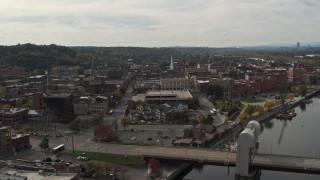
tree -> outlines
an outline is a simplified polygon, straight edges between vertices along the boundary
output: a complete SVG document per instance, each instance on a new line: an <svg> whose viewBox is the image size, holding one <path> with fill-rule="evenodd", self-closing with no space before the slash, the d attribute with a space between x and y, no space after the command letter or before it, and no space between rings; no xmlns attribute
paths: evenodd
<svg viewBox="0 0 320 180"><path fill-rule="evenodd" d="M188 99L188 107L189 109L193 109L196 110L198 108L199 104L199 100L197 96L195 96L193 97Z"/></svg>
<svg viewBox="0 0 320 180"><path fill-rule="evenodd" d="M116 132L114 127L111 125L106 123L102 123L98 125L98 126L94 132L94 136L95 140L99 141L101 140L105 141L109 141L113 140L116 136Z"/></svg>
<svg viewBox="0 0 320 180"><path fill-rule="evenodd" d="M130 119L128 119L130 118L126 116L122 116L121 120L121 124L123 127L125 132L125 128L128 124Z"/></svg>
<svg viewBox="0 0 320 180"><path fill-rule="evenodd" d="M197 116L197 118L198 122L202 122L205 118L202 112L199 112Z"/></svg>
<svg viewBox="0 0 320 180"><path fill-rule="evenodd" d="M250 116L252 116L255 112L255 106L250 104L249 104L245 107L244 112L246 113Z"/></svg>
<svg viewBox="0 0 320 180"><path fill-rule="evenodd" d="M120 88L120 92L123 96L126 92L126 88L123 86L121 86Z"/></svg>
<svg viewBox="0 0 320 180"><path fill-rule="evenodd" d="M89 169L93 168L99 172L103 172L111 170L111 166L110 162L101 161L95 160L91 160L87 162L86 165Z"/></svg>
<svg viewBox="0 0 320 180"><path fill-rule="evenodd" d="M164 133L160 130L157 130L156 133L158 137L161 137L163 134Z"/></svg>
<svg viewBox="0 0 320 180"><path fill-rule="evenodd" d="M269 110L275 106L275 103L272 101L268 101L264 104L264 108L268 110Z"/></svg>
<svg viewBox="0 0 320 180"><path fill-rule="evenodd" d="M39 145L40 148L43 149L48 149L49 147L49 139L44 137L42 141Z"/></svg>
<svg viewBox="0 0 320 180"><path fill-rule="evenodd" d="M209 95L214 96L212 97L216 100L217 99L223 99L224 92L222 87L219 85L214 85L210 84L207 89L207 93L208 97Z"/></svg>
<svg viewBox="0 0 320 180"><path fill-rule="evenodd" d="M6 87L2 86L0 86L0 97L4 95L6 92Z"/></svg>
<svg viewBox="0 0 320 180"><path fill-rule="evenodd" d="M17 99L16 103L17 107L23 107L25 103L26 104L29 100L30 99L23 97L18 99Z"/></svg>
<svg viewBox="0 0 320 180"><path fill-rule="evenodd" d="M5 104L5 106L4 104L2 108L4 109L8 109L12 108L12 106L8 104Z"/></svg>
<svg viewBox="0 0 320 180"><path fill-rule="evenodd" d="M103 115L101 114L96 114L93 118L93 122L99 122L103 119Z"/></svg>
<svg viewBox="0 0 320 180"><path fill-rule="evenodd" d="M148 165L149 167L152 171L152 173L157 174L159 172L160 168L160 162L157 160L153 158L149 159Z"/></svg>
<svg viewBox="0 0 320 180"><path fill-rule="evenodd" d="M299 86L301 96L305 96L307 93L307 86L305 85L300 85L300 88Z"/></svg>
<svg viewBox="0 0 320 180"><path fill-rule="evenodd" d="M187 121L188 117L187 113L183 112L177 112L175 113L175 117L179 122L183 122Z"/></svg>
<svg viewBox="0 0 320 180"><path fill-rule="evenodd" d="M69 123L69 127L71 130L78 131L80 130L80 119L75 119Z"/></svg>
<svg viewBox="0 0 320 180"><path fill-rule="evenodd" d="M294 94L290 93L290 95L289 93L287 97L291 102L294 98Z"/></svg>
<svg viewBox="0 0 320 180"><path fill-rule="evenodd" d="M191 123L195 128L199 123L199 121L195 119L193 119Z"/></svg>
<svg viewBox="0 0 320 180"><path fill-rule="evenodd" d="M248 114L244 112L243 111L240 115L239 120L240 118L240 122L243 122L247 120L248 116Z"/></svg>
<svg viewBox="0 0 320 180"><path fill-rule="evenodd" d="M122 95L120 91L118 90L117 90L114 95L115 99L121 99Z"/></svg>
<svg viewBox="0 0 320 180"><path fill-rule="evenodd" d="M264 113L264 107L261 105L257 105L256 104L255 109L258 113L260 115Z"/></svg>
<svg viewBox="0 0 320 180"><path fill-rule="evenodd" d="M202 120L204 121L200 122L203 124L210 124L211 125L212 124L214 120L210 114L206 116L208 117Z"/></svg>

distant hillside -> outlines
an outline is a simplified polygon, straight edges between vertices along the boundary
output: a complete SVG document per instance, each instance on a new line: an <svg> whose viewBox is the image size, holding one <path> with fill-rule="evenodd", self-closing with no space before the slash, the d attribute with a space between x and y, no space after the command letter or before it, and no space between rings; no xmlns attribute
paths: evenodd
<svg viewBox="0 0 320 180"><path fill-rule="evenodd" d="M85 66L90 64L89 58L84 56L68 47L55 45L39 45L41 46L30 44L22 44L24 45L8 46L0 46L0 67L18 66L25 67L30 70L37 69L47 69L47 67L59 65L80 65Z"/></svg>
<svg viewBox="0 0 320 180"><path fill-rule="evenodd" d="M183 61L187 61L194 66L197 63L206 63L210 60L220 60L228 56L254 57L266 59L289 60L298 55L315 54L320 54L320 48L310 46L313 48L300 48L298 51L297 48L247 48L243 47L239 48L232 47L228 48L189 47L170 47L156 48L134 47L69 47L54 45L46 45L21 44L13 46L0 46L0 68L4 68L12 66L18 66L25 67L29 70L42 69L46 69L49 67L67 65L65 66L76 65L86 68L91 68L91 61L94 60L95 66L103 65L107 63L118 63L122 66L127 66L127 63L120 63L128 60L129 59L134 59L134 62L148 62L159 63L166 67L170 62L170 56L172 55L174 59L179 59Z"/></svg>

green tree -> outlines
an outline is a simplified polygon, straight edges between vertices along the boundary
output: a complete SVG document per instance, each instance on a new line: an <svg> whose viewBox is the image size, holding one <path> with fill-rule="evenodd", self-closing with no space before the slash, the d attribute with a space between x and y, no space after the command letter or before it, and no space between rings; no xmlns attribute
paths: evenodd
<svg viewBox="0 0 320 180"><path fill-rule="evenodd" d="M47 138L43 138L42 142L39 144L39 147L42 149L48 149L49 147L49 139Z"/></svg>
<svg viewBox="0 0 320 180"><path fill-rule="evenodd" d="M193 97L188 99L188 107L189 109L193 109L196 110L198 108L199 104L199 98L197 96L193 96Z"/></svg>
<svg viewBox="0 0 320 180"><path fill-rule="evenodd" d="M126 92L126 88L123 86L121 86L120 88L120 92L123 96Z"/></svg>
<svg viewBox="0 0 320 180"><path fill-rule="evenodd" d="M101 122L99 121L103 120L103 115L101 114L96 114L95 116L94 114L93 120L92 118L93 122Z"/></svg>
<svg viewBox="0 0 320 180"><path fill-rule="evenodd" d="M163 134L164 133L160 130L157 130L156 133L158 137L161 137Z"/></svg>
<svg viewBox="0 0 320 180"><path fill-rule="evenodd" d="M0 86L0 96L3 96L6 92L6 87L2 86Z"/></svg>
<svg viewBox="0 0 320 180"><path fill-rule="evenodd" d="M255 106L250 104L248 104L245 109L245 113L246 113L250 116L252 116L255 112Z"/></svg>
<svg viewBox="0 0 320 180"><path fill-rule="evenodd" d="M210 124L211 125L212 124L214 120L211 115L207 115L207 118L203 119L204 120L200 123L205 124Z"/></svg>
<svg viewBox="0 0 320 180"><path fill-rule="evenodd" d="M199 123L199 121L195 119L193 119L191 123L195 128Z"/></svg>
<svg viewBox="0 0 320 180"><path fill-rule="evenodd" d="M219 85L214 85L210 84L207 89L207 95L210 96L214 96L212 97L216 100L223 99L224 97L223 98L224 93L223 88Z"/></svg>
<svg viewBox="0 0 320 180"><path fill-rule="evenodd" d="M299 86L301 96L305 96L307 93L307 86L305 85L300 85L300 88Z"/></svg>
<svg viewBox="0 0 320 180"><path fill-rule="evenodd" d="M126 116L122 116L121 120L121 124L123 127L125 132L125 129L128 124L130 119L128 119L130 118Z"/></svg>
<svg viewBox="0 0 320 180"><path fill-rule="evenodd" d="M69 123L69 127L71 130L78 131L80 130L80 119L75 119Z"/></svg>

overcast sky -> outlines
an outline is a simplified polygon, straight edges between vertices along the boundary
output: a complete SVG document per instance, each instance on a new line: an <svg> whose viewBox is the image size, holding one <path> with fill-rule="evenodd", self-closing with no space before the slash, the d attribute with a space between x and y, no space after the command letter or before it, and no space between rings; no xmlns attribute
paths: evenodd
<svg viewBox="0 0 320 180"><path fill-rule="evenodd" d="M295 44L298 40L303 43L320 42L320 0L0 0L0 45L14 45L19 43L52 44L71 46L140 46L149 47L172 46L204 46L215 47L289 43Z"/></svg>

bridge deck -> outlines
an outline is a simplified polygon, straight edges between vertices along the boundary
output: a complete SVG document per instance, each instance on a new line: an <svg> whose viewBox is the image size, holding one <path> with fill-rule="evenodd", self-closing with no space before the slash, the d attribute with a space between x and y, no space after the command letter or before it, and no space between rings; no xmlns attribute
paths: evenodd
<svg viewBox="0 0 320 180"><path fill-rule="evenodd" d="M182 161L196 163L223 165L235 166L236 158L236 153L204 149L182 148L156 147L158 148L148 148L144 149L141 153L144 157L151 157L163 159ZM297 172L315 174L320 174L320 159L316 158L312 158L300 157L277 155L258 154L254 156L252 164L253 168L265 170L271 170L291 172Z"/></svg>

